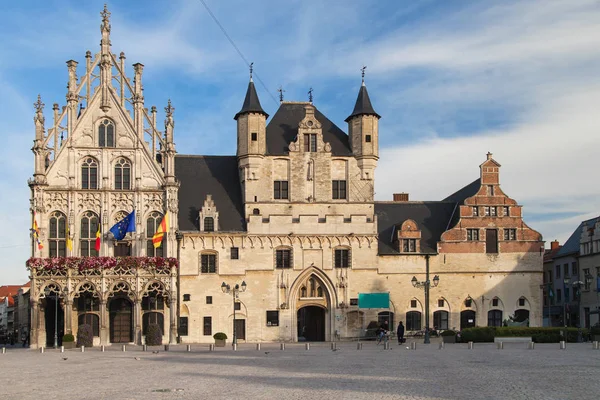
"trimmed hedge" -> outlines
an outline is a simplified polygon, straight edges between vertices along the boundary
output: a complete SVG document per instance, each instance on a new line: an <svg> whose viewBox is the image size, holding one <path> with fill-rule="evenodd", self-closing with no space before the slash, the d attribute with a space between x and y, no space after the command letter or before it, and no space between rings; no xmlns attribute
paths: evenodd
<svg viewBox="0 0 600 400"><path fill-rule="evenodd" d="M63 344L64 343L69 342L75 342L75 337L71 334L65 334L62 339Z"/></svg>
<svg viewBox="0 0 600 400"><path fill-rule="evenodd" d="M456 336L457 334L457 332L453 330L445 330L441 332L440 336Z"/></svg>
<svg viewBox="0 0 600 400"><path fill-rule="evenodd" d="M92 326L87 324L82 324L84 325L79 325L77 335L77 342L76 346L79 347L83 346L88 347L93 347L93 331Z"/></svg>
<svg viewBox="0 0 600 400"><path fill-rule="evenodd" d="M225 333L221 332L218 332L214 334L213 337L215 340L225 340L227 339L227 335Z"/></svg>
<svg viewBox="0 0 600 400"><path fill-rule="evenodd" d="M461 333L461 342L493 342L495 337L532 337L533 342L542 343L557 343L562 340L565 340L561 333L566 328L557 327L476 327L464 329ZM577 342L579 334L579 328L567 328L566 342ZM587 337L588 333L588 329L581 329L581 333L583 338Z"/></svg>

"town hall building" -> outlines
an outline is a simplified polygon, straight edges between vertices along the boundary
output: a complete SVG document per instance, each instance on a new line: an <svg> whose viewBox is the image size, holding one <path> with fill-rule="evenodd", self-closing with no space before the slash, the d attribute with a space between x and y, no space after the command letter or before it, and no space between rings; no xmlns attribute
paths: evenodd
<svg viewBox="0 0 600 400"><path fill-rule="evenodd" d="M178 155L175 148L174 107L167 101L163 130L159 127L157 107L146 108L143 95L143 64L133 64L133 84L126 76L126 56L111 53L109 11L102 12L100 53L87 52L80 78L77 61L68 61L67 105L54 104L48 130L41 98L35 104L34 174L30 180L32 220L40 227L32 235L32 258L27 262L31 275L32 345L44 346L85 324L92 325L96 344L142 343L149 324L159 324L165 343L214 343L213 334L222 332L239 343L269 341L329 341L363 337L370 326L386 323L393 328L402 320L408 332L423 332L428 307L431 328L438 330L500 325L508 318L541 326L543 237L524 223L521 206L501 190L501 166L488 152L479 168L479 178L440 201L413 201L403 192L388 201L375 201L373 192L379 154L379 116L363 79L355 102L338 105L349 110L343 128L322 114L313 102L282 101L273 116L267 115L261 104L251 77L235 121L223 121L238 138L234 156ZM118 241L108 229L135 210L135 230ZM358 307L361 294L388 293L390 302L379 308ZM169 224L161 246L153 247L152 239L165 215ZM425 281L426 269L434 279L427 308L424 291L413 281Z"/></svg>

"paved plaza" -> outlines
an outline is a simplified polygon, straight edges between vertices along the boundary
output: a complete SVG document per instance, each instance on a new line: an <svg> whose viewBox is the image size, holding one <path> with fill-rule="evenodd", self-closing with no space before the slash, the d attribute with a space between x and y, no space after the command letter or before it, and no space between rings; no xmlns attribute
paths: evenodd
<svg viewBox="0 0 600 400"><path fill-rule="evenodd" d="M426 346L419 342L415 351L392 343L390 351L372 342L365 342L361 351L357 350L356 343L342 342L337 345L338 350L332 351L328 343L312 344L308 351L302 343L289 344L281 351L277 343L263 344L259 352L254 344L242 344L235 353L230 346L209 353L207 345L192 345L192 351L187 353L185 345L171 346L169 353L158 347L143 352L141 347L128 346L126 353L121 351L121 346L113 346L102 352L97 348L91 348L82 353L78 349L61 352L49 349L43 354L31 349L7 348L6 354L0 354L0 385L4 399L302 399L596 399L600 390L600 350L592 350L592 343L568 344L567 350L559 350L559 344L537 344L534 350L526 350L524 344L510 344L498 351L494 344L476 344L470 351L465 344L451 344L440 350L437 343Z"/></svg>

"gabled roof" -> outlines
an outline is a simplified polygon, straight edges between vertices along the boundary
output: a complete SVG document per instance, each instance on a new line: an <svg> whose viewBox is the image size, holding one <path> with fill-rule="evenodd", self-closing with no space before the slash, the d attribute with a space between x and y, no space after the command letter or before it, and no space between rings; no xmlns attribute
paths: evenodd
<svg viewBox="0 0 600 400"><path fill-rule="evenodd" d="M355 105L353 112L344 120L347 122L351 119L356 116L363 115L373 115L377 117L377 118L381 118L381 116L375 112L371 103L366 86L363 81L360 89Z"/></svg>
<svg viewBox="0 0 600 400"><path fill-rule="evenodd" d="M446 231L450 218L455 207L455 203L451 202L433 202L375 202L375 213L377 217L379 242L378 247L378 253L381 255L392 255L399 254L394 245L394 230L396 226L401 224L408 219L414 220L421 231L421 241L420 245L421 253L428 254L437 254L437 243L440 239L443 232Z"/></svg>
<svg viewBox="0 0 600 400"><path fill-rule="evenodd" d="M464 201L468 198L476 195L479 190L481 186L481 179L479 178L442 200L444 202L452 202L456 204L454 211L448 225L448 229L454 227L458 222L460 218L460 213L459 206L464 205Z"/></svg>
<svg viewBox="0 0 600 400"><path fill-rule="evenodd" d="M305 116L305 106L311 103L299 103L283 102L269 123L266 129L267 155L287 155L289 151L288 148L289 144L295 140L298 133L298 126ZM352 152L347 134L338 127L326 117L315 107L315 117L322 126L323 140L331 145L331 154L337 156L351 156Z"/></svg>
<svg viewBox="0 0 600 400"><path fill-rule="evenodd" d="M236 156L201 156L179 155L175 157L175 174L181 185L179 189L179 209L178 218L179 228L183 231L199 231L199 212L206 198L207 194L211 194L219 217L218 231L224 231L237 232L245 230L244 214L241 188L239 182L238 164Z"/></svg>
<svg viewBox="0 0 600 400"><path fill-rule="evenodd" d="M595 223L600 217L600 216L593 218L582 222L571 235L558 252L556 253L555 258L571 255L579 253L580 247L580 242L581 236L583 229L588 229L593 227Z"/></svg>
<svg viewBox="0 0 600 400"><path fill-rule="evenodd" d="M13 306L14 304L14 300L12 296L16 295L18 292L18 290L23 286L19 285L7 285L3 286L0 286L0 302L4 302L4 299L7 298L8 300L8 306Z"/></svg>
<svg viewBox="0 0 600 400"><path fill-rule="evenodd" d="M241 110L233 117L236 121L240 115L251 112L264 114L267 119L269 115L263 110L261 105L256 91L255 86L252 80L250 80L244 102Z"/></svg>

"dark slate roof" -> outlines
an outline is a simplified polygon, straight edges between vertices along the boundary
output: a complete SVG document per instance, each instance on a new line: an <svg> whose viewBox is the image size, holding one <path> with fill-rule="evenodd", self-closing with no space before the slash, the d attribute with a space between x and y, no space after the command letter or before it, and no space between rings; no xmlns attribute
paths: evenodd
<svg viewBox="0 0 600 400"><path fill-rule="evenodd" d="M211 194L216 208L219 213L219 231L233 231L237 232L245 230L244 214L241 188L239 184L238 164L236 156L201 156L179 155L175 159L175 174L180 183L179 194L179 213L178 218L179 228L183 231L199 230L198 214L205 201L207 194Z"/></svg>
<svg viewBox="0 0 600 400"><path fill-rule="evenodd" d="M421 230L421 244L420 242L421 253L430 254L437 254L437 243L440 239L443 232L447 230L450 219L456 203L452 202L375 202L375 211L378 223L378 232L379 238L378 253L381 255L394 255L400 253L394 248L393 241L395 234L395 227L400 225L408 219L413 219Z"/></svg>
<svg viewBox="0 0 600 400"><path fill-rule="evenodd" d="M305 116L305 111L304 107L310 103L289 103L283 102L269 123L266 129L267 151L267 155L284 155L288 154L288 145L295 140L298 133L298 126L300 122ZM352 152L347 134L338 127L326 117L315 107L315 117L322 126L322 130L324 142L330 143L332 155L339 156L351 156Z"/></svg>
<svg viewBox="0 0 600 400"><path fill-rule="evenodd" d="M252 80L250 80L244 102L242 108L234 117L235 121L242 114L253 112L258 113L263 113L267 119L269 115L264 111L261 105L256 91L255 86Z"/></svg>
<svg viewBox="0 0 600 400"><path fill-rule="evenodd" d="M367 89L363 82L358 95L353 112L347 117L345 121L348 122L352 118L356 116L363 115L373 115L378 118L382 118L374 110L369 97Z"/></svg>
<svg viewBox="0 0 600 400"><path fill-rule="evenodd" d="M579 253L580 247L580 243L581 235L584 229L593 228L595 223L600 217L600 216L593 218L582 222L572 234L556 254L554 258L562 257Z"/></svg>
<svg viewBox="0 0 600 400"><path fill-rule="evenodd" d="M460 218L460 211L459 206L464 204L464 201L468 198L474 196L479 190L481 186L481 182L480 177L466 186L442 200L442 201L447 202L452 202L457 204L452 215L449 225L450 228L455 226L458 222Z"/></svg>

